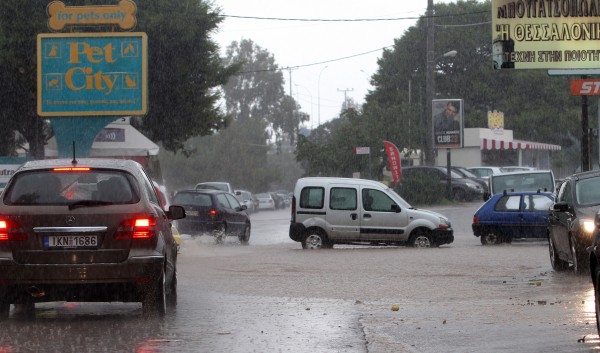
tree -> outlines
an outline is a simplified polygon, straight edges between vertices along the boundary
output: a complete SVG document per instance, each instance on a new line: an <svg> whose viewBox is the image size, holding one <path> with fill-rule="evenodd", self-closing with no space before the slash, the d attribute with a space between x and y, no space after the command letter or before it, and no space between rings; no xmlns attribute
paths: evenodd
<svg viewBox="0 0 600 353"><path fill-rule="evenodd" d="M44 129L45 124L36 112L36 77L36 42L37 34L47 31L46 23L47 19L45 11L48 1L33 0L25 2L17 0L5 0L0 3L0 69L0 99L1 105L0 114L3 124L0 134L0 154L6 156L14 155L18 146L23 147L25 142L29 142L29 155L39 159L44 157L43 143L51 137L48 133L49 129ZM15 131L21 136L16 138Z"/></svg>
<svg viewBox="0 0 600 353"><path fill-rule="evenodd" d="M183 0L174 2L167 0L154 0L138 5L138 29L147 33L149 40L149 112L141 121L140 129L153 141L160 142L169 151L185 151L184 142L190 138L196 136L210 135L226 127L229 123L229 119L218 107L218 102L221 97L218 88L226 83L231 76L240 68L235 65L224 66L220 58L218 45L210 39L211 34L216 31L222 19L217 11L211 7L211 2L200 0Z"/></svg>
<svg viewBox="0 0 600 353"><path fill-rule="evenodd" d="M258 119L271 120L274 113L284 96L283 75L275 62L273 55L250 40L243 39L239 42L235 41L227 48L224 60L225 65L237 65L241 67L241 72L231 77L223 87L224 94L226 101L226 111L240 121L252 119Z"/></svg>
<svg viewBox="0 0 600 353"><path fill-rule="evenodd" d="M209 2L201 0L185 0L179 1L153 0L139 3L136 15L138 26L135 30L148 34L149 112L137 125L152 141L161 142L165 148L172 151L182 150L184 141L193 136L212 134L228 124L228 118L217 107L220 96L218 89L238 69L235 65L225 67L219 57L217 44L210 40L210 34L215 31L222 18ZM2 0L0 5L0 78L3 83L0 88L1 105L0 116L3 120L3 134L9 136L1 139L0 153L9 154L16 149L15 140L10 138L11 132L16 130L30 144L30 154L38 158L43 158L43 144L50 136L51 130L45 129L45 123L36 115L36 40L37 34L48 32L46 8L49 0ZM113 31L113 27L80 28L74 27L69 31ZM68 6L98 5L97 1L71 0ZM103 1L102 5L117 5L117 0Z"/></svg>

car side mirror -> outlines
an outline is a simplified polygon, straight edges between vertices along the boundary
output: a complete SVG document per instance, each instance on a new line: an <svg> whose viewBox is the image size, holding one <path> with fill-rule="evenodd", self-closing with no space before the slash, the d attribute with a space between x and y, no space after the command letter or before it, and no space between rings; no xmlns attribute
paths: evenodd
<svg viewBox="0 0 600 353"><path fill-rule="evenodd" d="M565 212L569 210L569 206L567 202L561 201L562 202L558 202L553 205L553 210L557 212Z"/></svg>
<svg viewBox="0 0 600 353"><path fill-rule="evenodd" d="M185 211L184 207L176 205L171 205L166 213L167 213L167 217L172 220L182 219L186 217Z"/></svg>
<svg viewBox="0 0 600 353"><path fill-rule="evenodd" d="M395 212L396 213L400 213L401 211L401 207L399 205L395 204L391 205L391 210Z"/></svg>
<svg viewBox="0 0 600 353"><path fill-rule="evenodd" d="M247 210L247 205L241 205L240 209L241 211L246 210Z"/></svg>

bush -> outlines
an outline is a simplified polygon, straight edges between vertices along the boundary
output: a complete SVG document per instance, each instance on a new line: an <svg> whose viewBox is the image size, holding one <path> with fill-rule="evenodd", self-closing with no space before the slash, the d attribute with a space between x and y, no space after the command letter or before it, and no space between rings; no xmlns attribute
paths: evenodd
<svg viewBox="0 0 600 353"><path fill-rule="evenodd" d="M418 177L409 177L403 178L401 183L397 187L398 194L411 204L416 205L425 205L438 204L445 200L446 189L444 185L440 183L439 178L431 176L422 176Z"/></svg>

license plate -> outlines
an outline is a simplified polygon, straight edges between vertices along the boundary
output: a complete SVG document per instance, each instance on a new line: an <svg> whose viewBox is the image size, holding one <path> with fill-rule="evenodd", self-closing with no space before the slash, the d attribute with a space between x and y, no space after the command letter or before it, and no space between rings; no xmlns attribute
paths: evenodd
<svg viewBox="0 0 600 353"><path fill-rule="evenodd" d="M81 248L88 249L93 249L97 248L98 244L98 237L95 235L67 235L63 236L61 235L59 236L48 236L44 238L44 244L46 249L77 249Z"/></svg>
<svg viewBox="0 0 600 353"><path fill-rule="evenodd" d="M187 211L186 209L186 215L189 216L197 216L199 215L198 211Z"/></svg>

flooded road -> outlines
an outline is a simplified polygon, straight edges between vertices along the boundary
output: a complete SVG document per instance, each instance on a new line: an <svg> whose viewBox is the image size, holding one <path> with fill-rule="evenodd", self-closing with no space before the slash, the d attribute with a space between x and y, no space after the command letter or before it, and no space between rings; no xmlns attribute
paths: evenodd
<svg viewBox="0 0 600 353"><path fill-rule="evenodd" d="M33 316L20 313L13 308L10 319L2 324L0 332L0 352L353 352L598 352L600 347L596 331L592 285L588 277L551 271L546 241L531 241L483 247L470 230L472 216L479 203L467 203L459 206L435 209L451 218L456 238L454 244L423 250L401 247L336 246L332 249L307 251L287 236L290 209L252 214L252 234L249 246L242 246L233 239L217 246L209 237L185 237L178 263L178 306L163 320L142 318L140 304L103 303L95 304L56 303L38 304ZM391 309L394 304L399 305L397 312Z"/></svg>

